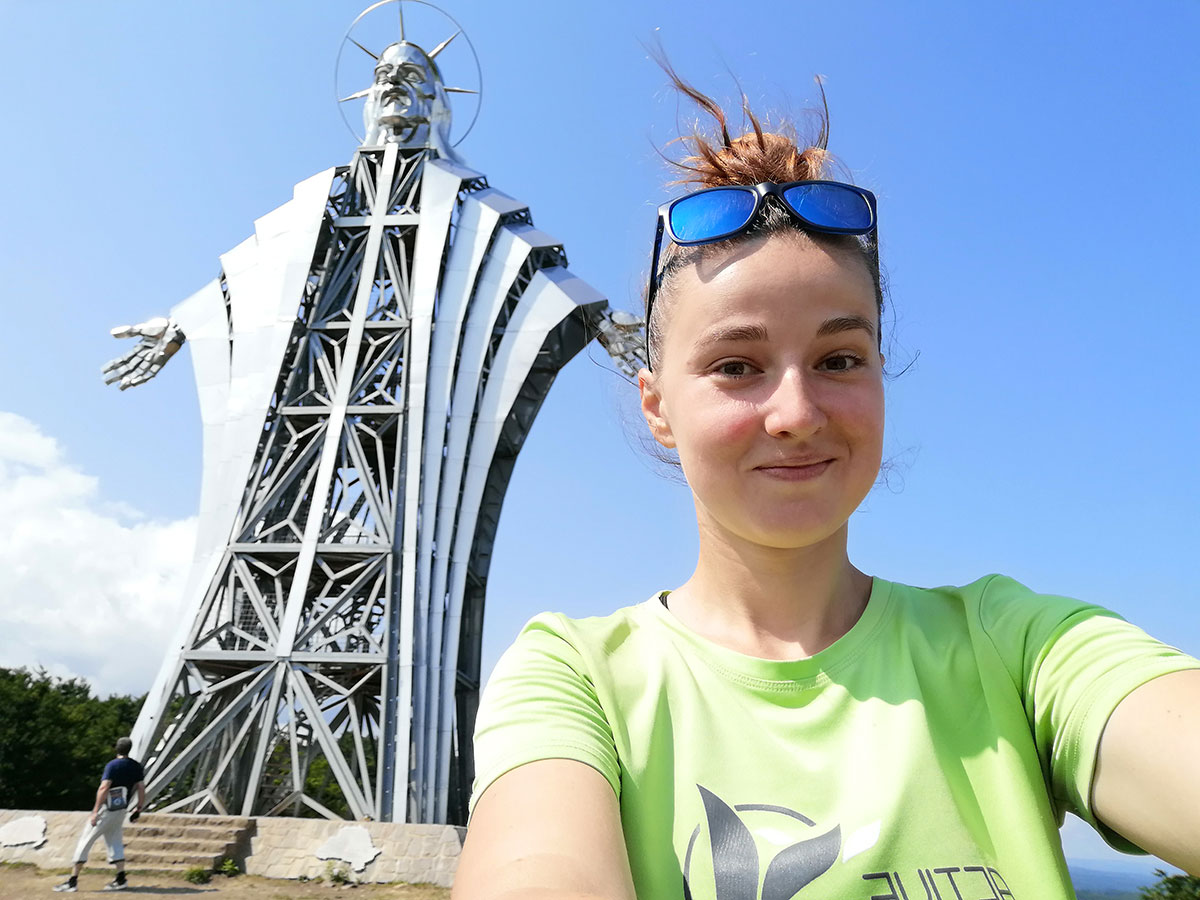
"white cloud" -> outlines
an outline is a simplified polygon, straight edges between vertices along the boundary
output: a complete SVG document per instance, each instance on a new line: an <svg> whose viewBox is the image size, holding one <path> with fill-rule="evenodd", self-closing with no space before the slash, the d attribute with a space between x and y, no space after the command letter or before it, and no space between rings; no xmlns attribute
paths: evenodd
<svg viewBox="0 0 1200 900"><path fill-rule="evenodd" d="M56 441L22 416L0 411L0 666L44 666L52 675L85 677L100 696L115 692L138 695L149 689L178 620L184 582L194 549L196 519L152 521L126 504L101 501L97 480L68 461Z"/></svg>

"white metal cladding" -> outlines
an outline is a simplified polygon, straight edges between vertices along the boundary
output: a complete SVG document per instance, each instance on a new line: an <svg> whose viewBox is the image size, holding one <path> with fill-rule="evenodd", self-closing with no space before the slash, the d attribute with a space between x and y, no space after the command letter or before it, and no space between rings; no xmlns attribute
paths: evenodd
<svg viewBox="0 0 1200 900"><path fill-rule="evenodd" d="M211 576L209 562L214 553L222 552L222 538L216 528L216 507L221 503L221 485L217 477L217 466L224 440L223 428L228 400L230 357L230 333L225 298L217 278L171 310L172 315L189 336L203 430L201 496L195 549L184 592L186 606L195 606L194 597ZM165 659L150 691L132 736L136 746L144 746L148 736L144 731L157 720L153 713L167 702L164 692L170 690L180 662L179 656L192 625L189 618L178 621Z"/></svg>
<svg viewBox="0 0 1200 900"><path fill-rule="evenodd" d="M447 255L434 333L426 396L428 421L442 424L427 435L424 448L423 471L437 474L435 482L441 490L425 490L421 499L421 523L417 556L417 584L421 594L422 615L428 622L414 648L416 690L413 710L414 768L426 781L437 774L429 742L429 691L441 689L430 682L447 663L441 653L440 636L446 586L444 567L438 570L440 581L436 580L434 561L435 535L452 532L458 501L453 472L443 473L443 461L450 448L445 424L455 381L459 345L465 318L483 262L503 216L524 210L520 203L489 188L464 197L458 221L456 240Z"/></svg>
<svg viewBox="0 0 1200 900"><path fill-rule="evenodd" d="M450 584L442 636L442 658L457 660L465 589L480 508L503 427L510 416L548 334L580 306L607 304L599 294L574 276L564 277L564 268L540 269L533 277L507 324L491 367L496 375L488 380L479 407L469 449L460 502L460 514L452 546ZM424 782L435 790L434 808L422 810L431 821L445 821L448 801L448 774L454 705L455 670L443 668L440 689L432 698L438 717L430 758L437 763L437 776Z"/></svg>
<svg viewBox="0 0 1200 900"><path fill-rule="evenodd" d="M334 173L332 168L295 185L292 200L255 222L255 234L222 257L223 275L170 311L189 337L203 426L203 464L196 550L185 590L186 605L199 606L198 592L205 592L229 535L266 410L303 289ZM156 679L132 737L142 747L157 717L155 698L167 702L163 694L178 675L185 636L192 623L184 619Z"/></svg>
<svg viewBox="0 0 1200 900"><path fill-rule="evenodd" d="M159 809L426 821L464 821L472 771L470 740L478 694L483 599L500 509L517 452L558 369L597 334L627 371L630 325L614 320L601 296L568 273L561 245L535 228L524 205L487 186L483 177L435 154L391 145L360 149L350 167L323 173L297 186L294 200L256 222L256 235L222 257L222 276L172 311L190 340L206 435L198 551L189 583L189 613L143 712L134 736L146 762L150 794Z"/></svg>
<svg viewBox="0 0 1200 900"><path fill-rule="evenodd" d="M203 430L203 465L196 551L184 595L189 597L195 592L199 580L208 581L208 562L213 553L222 553L229 523L225 522L225 535L220 531L217 511L225 500L217 470L223 451L225 422L227 417L230 374L230 332L228 311L219 280L215 279L173 310L172 314L187 334L193 362ZM183 636L179 637L178 646L182 646Z"/></svg>
<svg viewBox="0 0 1200 900"><path fill-rule="evenodd" d="M405 503L403 507L403 539L400 562L401 614L399 640L399 682L401 689L398 699L401 709L410 710L424 701L424 683L418 684L414 690L414 644L421 641L428 615L428 593L421 591L418 611L418 592L427 584L418 585L418 524L424 459L426 392L435 300L451 218L463 180L479 175L433 160L427 165L422 184L422 228L418 231L413 269L413 289L409 328L410 340L407 368L409 383L406 444L411 449L405 456ZM410 747L412 714L397 716L395 747ZM396 791L393 796L392 821L405 820L410 799L407 791ZM430 476L425 490L434 490L438 482ZM441 434L431 434L430 438L440 444Z"/></svg>

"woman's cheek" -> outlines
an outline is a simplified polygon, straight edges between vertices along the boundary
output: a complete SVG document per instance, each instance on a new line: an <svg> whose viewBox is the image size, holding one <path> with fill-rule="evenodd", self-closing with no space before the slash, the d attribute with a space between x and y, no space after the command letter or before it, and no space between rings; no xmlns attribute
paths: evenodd
<svg viewBox="0 0 1200 900"><path fill-rule="evenodd" d="M714 445L717 452L735 450L749 440L753 439L763 428L761 417L757 408L752 404L732 401L712 405L712 414L706 417L701 426L703 430L699 437L705 444Z"/></svg>
<svg viewBox="0 0 1200 900"><path fill-rule="evenodd" d="M872 433L878 444L882 446L885 424L885 404L882 386L878 386L868 397L863 410L864 427Z"/></svg>
<svg viewBox="0 0 1200 900"><path fill-rule="evenodd" d="M710 398L696 399L682 429L676 429L677 447L685 476L694 489L710 482L723 483L730 475L729 467L738 468L738 462L746 453L748 447L754 443L762 426L751 408L745 404L727 401L715 402Z"/></svg>
<svg viewBox="0 0 1200 900"><path fill-rule="evenodd" d="M884 424L884 398L881 383L864 383L853 386L851 390L841 390L824 398L826 415L854 434L866 438L877 435L882 439Z"/></svg>

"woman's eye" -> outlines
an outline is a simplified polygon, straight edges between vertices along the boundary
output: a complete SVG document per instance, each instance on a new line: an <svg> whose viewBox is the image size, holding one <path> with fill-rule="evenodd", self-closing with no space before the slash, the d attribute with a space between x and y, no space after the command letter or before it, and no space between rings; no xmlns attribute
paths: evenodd
<svg viewBox="0 0 1200 900"><path fill-rule="evenodd" d="M749 366L746 362L738 361L731 361L720 364L715 371L724 376L735 378L742 377L749 374Z"/></svg>
<svg viewBox="0 0 1200 900"><path fill-rule="evenodd" d="M863 360L858 356L850 354L839 354L827 358L821 363L821 367L828 371L846 371L855 368L863 363Z"/></svg>

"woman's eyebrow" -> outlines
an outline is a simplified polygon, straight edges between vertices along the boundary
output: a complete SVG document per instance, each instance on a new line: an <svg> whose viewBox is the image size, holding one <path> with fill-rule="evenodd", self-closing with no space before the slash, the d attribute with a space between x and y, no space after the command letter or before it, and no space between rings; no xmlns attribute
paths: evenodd
<svg viewBox="0 0 1200 900"><path fill-rule="evenodd" d="M704 335L698 343L702 346L717 343L731 341L769 341L768 334L764 326L756 324L736 325L716 328Z"/></svg>
<svg viewBox="0 0 1200 900"><path fill-rule="evenodd" d="M872 337L876 335L875 323L864 317L856 315L849 315L828 319L818 328L817 337L824 337L838 334L847 331L860 329L866 331Z"/></svg>

